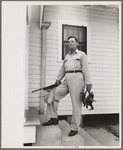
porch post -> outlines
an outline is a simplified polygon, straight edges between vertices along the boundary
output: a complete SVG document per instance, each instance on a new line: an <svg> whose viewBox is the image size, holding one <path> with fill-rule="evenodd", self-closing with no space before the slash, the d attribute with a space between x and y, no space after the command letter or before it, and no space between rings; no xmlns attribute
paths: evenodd
<svg viewBox="0 0 123 150"><path fill-rule="evenodd" d="M41 57L41 87L44 87L46 82L45 83L46 79L45 81L46 75L46 49L47 51L46 46L47 34L47 30L51 24L51 22L43 21L42 22L42 28L41 26L42 32L41 31L42 37L42 42ZM45 110L44 107L45 109L44 97L41 97L40 104L40 114L44 114Z"/></svg>

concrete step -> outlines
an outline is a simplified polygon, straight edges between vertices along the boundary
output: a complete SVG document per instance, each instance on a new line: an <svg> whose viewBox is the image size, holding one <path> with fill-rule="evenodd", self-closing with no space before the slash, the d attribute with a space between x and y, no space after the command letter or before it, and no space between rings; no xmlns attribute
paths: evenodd
<svg viewBox="0 0 123 150"><path fill-rule="evenodd" d="M87 127L85 129L87 133L91 135L92 137L98 141L104 146L119 146L119 142L117 137L110 133L106 130L102 128L93 128L95 127L91 128Z"/></svg>
<svg viewBox="0 0 123 150"><path fill-rule="evenodd" d="M38 112L37 108L33 107L29 107L29 109L27 111L26 120L24 124L24 126L35 126L40 125L40 121Z"/></svg>
<svg viewBox="0 0 123 150"><path fill-rule="evenodd" d="M85 146L101 146L101 143L100 143L87 133L84 129L80 128L79 133L79 134L82 138L84 142L84 147ZM63 120L59 122L59 127L61 130L62 135L63 137L65 133L67 135L70 131L71 129L69 124L64 120ZM81 145L77 145L79 146L83 146L83 145L79 144ZM77 136L72 136L75 137Z"/></svg>
<svg viewBox="0 0 123 150"><path fill-rule="evenodd" d="M46 127L40 126L37 127L36 138L36 143L33 144L33 146L61 146L61 131L58 126L52 126L54 125Z"/></svg>
<svg viewBox="0 0 123 150"><path fill-rule="evenodd" d="M81 135L84 139L85 146L101 146L103 145L99 142L89 134L82 128L79 130L79 135Z"/></svg>
<svg viewBox="0 0 123 150"><path fill-rule="evenodd" d="M23 144L31 143L35 143L36 139L36 126L24 126L23 139Z"/></svg>
<svg viewBox="0 0 123 150"><path fill-rule="evenodd" d="M35 143L36 141L36 126L40 125L40 121L38 112L37 108L33 107L29 107L29 108L26 112L26 120L24 124L24 132L23 136L24 134L23 138L23 142L24 144L31 143Z"/></svg>
<svg viewBox="0 0 123 150"><path fill-rule="evenodd" d="M59 122L59 127L61 130L61 134L62 132L61 136L62 142L62 146L65 146L67 149L67 146L84 146L84 139L78 134L74 136L70 137L68 135L71 129L69 124L64 120L60 121Z"/></svg>
<svg viewBox="0 0 123 150"><path fill-rule="evenodd" d="M61 131L58 126L58 125L53 126L55 125L47 126L42 126L42 123L46 122L51 118L48 118L48 117L44 115L41 115L39 116L41 124L40 126L37 126L36 135L36 142L32 145L35 146L46 146L44 147L49 146L61 146Z"/></svg>
<svg viewBox="0 0 123 150"><path fill-rule="evenodd" d="M68 137L68 133L69 133L65 126L64 125L64 121L59 121L59 125L55 125L54 127L54 125L48 126L45 127L41 125L39 126L37 126L36 135L37 135L36 139L36 143L33 144L33 146L59 146L61 147L65 146L63 147L71 146L75 146L79 145L82 146L84 145L84 141L82 137L79 135L74 136L72 137ZM49 118L45 115L40 115L40 120L41 124L48 121L51 118Z"/></svg>
<svg viewBox="0 0 123 150"><path fill-rule="evenodd" d="M71 146L75 146L73 148L79 147L90 146L101 146L101 144L88 134L85 130L81 128L79 131L79 134L75 135L76 136L69 137L68 135L71 129L69 124L64 120L60 121L59 120L59 124L55 126L54 125L43 127L45 126L41 126L43 125L37 126L36 135L36 143L33 144L33 146L56 146L54 147L58 146L68 148ZM45 115L41 115L39 116L41 124L48 121L51 118L49 118Z"/></svg>

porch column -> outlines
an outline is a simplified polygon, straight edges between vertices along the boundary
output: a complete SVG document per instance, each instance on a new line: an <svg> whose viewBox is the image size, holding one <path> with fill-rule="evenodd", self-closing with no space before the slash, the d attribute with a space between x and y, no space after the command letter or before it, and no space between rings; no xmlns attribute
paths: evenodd
<svg viewBox="0 0 123 150"><path fill-rule="evenodd" d="M41 57L41 87L44 87L46 82L45 77L46 79L46 49L47 51L46 47L47 35L47 30L51 24L51 22L46 21L42 21L42 28L41 26L42 32L41 31L42 37L42 42ZM45 108L44 97L41 97L40 104L40 114L44 114L45 110L43 109Z"/></svg>

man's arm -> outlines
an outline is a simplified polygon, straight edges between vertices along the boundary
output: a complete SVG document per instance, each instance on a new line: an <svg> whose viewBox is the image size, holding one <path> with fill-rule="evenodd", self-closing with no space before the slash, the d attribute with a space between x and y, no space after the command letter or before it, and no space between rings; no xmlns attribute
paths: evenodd
<svg viewBox="0 0 123 150"><path fill-rule="evenodd" d="M91 79L88 66L87 55L85 54L84 53L81 57L81 61L82 65L81 63L82 67L82 71L84 75L86 87L87 91L90 91L92 87Z"/></svg>

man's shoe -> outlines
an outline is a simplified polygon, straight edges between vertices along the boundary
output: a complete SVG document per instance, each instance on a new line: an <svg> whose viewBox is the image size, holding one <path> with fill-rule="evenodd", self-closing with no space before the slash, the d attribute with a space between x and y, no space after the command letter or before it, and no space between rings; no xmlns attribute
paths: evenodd
<svg viewBox="0 0 123 150"><path fill-rule="evenodd" d="M79 133L78 132L78 131L71 130L69 134L67 135L69 136L73 136Z"/></svg>
<svg viewBox="0 0 123 150"><path fill-rule="evenodd" d="M48 122L41 124L44 126L54 125L58 125L58 119L56 118L51 118Z"/></svg>

